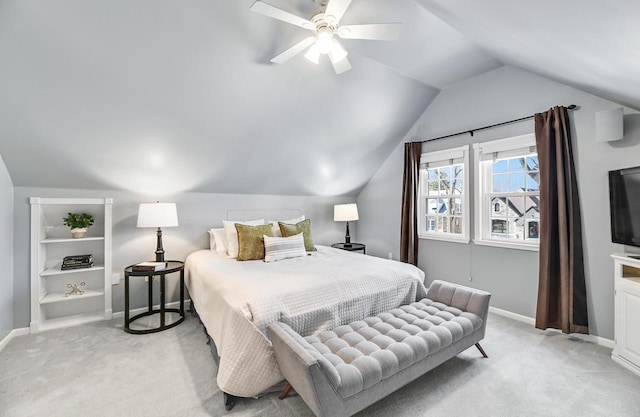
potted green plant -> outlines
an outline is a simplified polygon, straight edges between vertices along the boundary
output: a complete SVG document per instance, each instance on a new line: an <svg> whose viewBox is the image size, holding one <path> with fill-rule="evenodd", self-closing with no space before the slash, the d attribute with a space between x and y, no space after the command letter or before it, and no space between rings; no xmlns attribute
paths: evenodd
<svg viewBox="0 0 640 417"><path fill-rule="evenodd" d="M65 225L71 229L72 237L75 238L83 238L87 231L88 227L94 224L94 219L91 214L83 213L68 213L68 216L63 219Z"/></svg>

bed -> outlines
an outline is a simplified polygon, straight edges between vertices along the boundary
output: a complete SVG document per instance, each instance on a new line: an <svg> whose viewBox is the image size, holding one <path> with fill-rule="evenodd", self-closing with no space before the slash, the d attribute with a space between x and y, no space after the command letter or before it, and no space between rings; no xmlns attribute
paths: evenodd
<svg viewBox="0 0 640 417"><path fill-rule="evenodd" d="M210 250L200 250L189 255L185 262L186 283L193 303L208 334L213 340L219 356L217 383L223 392L238 397L257 397L282 381L283 377L278 367L266 329L269 324L278 321L284 322L301 335L309 335L388 310L425 297L424 273L412 265L317 245L317 250L305 256L268 263L259 260L240 262Z"/></svg>

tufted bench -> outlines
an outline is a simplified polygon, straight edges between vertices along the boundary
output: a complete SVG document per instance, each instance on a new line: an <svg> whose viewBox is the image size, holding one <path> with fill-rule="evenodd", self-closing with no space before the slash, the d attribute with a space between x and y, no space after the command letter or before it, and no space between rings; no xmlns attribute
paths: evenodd
<svg viewBox="0 0 640 417"><path fill-rule="evenodd" d="M478 342L484 338L490 293L440 281L434 281L430 287L426 298L414 303L338 327L330 331L324 331L314 335L303 337L283 323L274 323L269 326L269 332L278 364L289 385L280 397L285 398L292 386L318 417L330 417L349 416L365 408L475 344L483 355L487 357Z"/></svg>

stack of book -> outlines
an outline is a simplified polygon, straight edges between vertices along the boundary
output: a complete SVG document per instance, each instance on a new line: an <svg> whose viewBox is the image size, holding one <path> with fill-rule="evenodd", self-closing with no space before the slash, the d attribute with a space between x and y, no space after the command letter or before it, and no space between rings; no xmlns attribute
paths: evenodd
<svg viewBox="0 0 640 417"><path fill-rule="evenodd" d="M62 263L61 270L65 270L86 268L90 268L94 266L93 257L91 253L86 255L76 255L68 256L64 257Z"/></svg>
<svg viewBox="0 0 640 417"><path fill-rule="evenodd" d="M163 270L167 267L167 262L142 262L132 266L132 271L137 272L153 272Z"/></svg>

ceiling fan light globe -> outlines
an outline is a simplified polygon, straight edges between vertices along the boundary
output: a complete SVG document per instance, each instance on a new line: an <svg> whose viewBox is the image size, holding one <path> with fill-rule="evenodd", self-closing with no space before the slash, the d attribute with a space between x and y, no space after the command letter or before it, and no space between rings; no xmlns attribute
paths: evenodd
<svg viewBox="0 0 640 417"><path fill-rule="evenodd" d="M314 43L309 49L305 55L304 56L306 59L315 64L319 64L319 61L320 51L319 51L316 43Z"/></svg>
<svg viewBox="0 0 640 417"><path fill-rule="evenodd" d="M323 32L318 34L315 45L316 45L319 52L323 54L327 54L332 51L333 45L334 40L332 34L327 32Z"/></svg>
<svg viewBox="0 0 640 417"><path fill-rule="evenodd" d="M341 45L338 41L334 40L331 49L329 53L329 56L332 62L335 63L339 62L346 58L348 54L347 52Z"/></svg>

